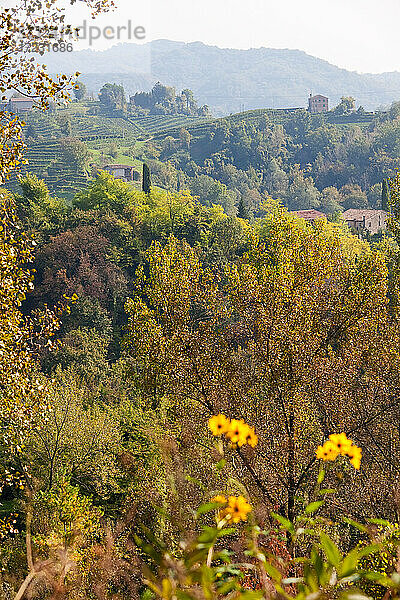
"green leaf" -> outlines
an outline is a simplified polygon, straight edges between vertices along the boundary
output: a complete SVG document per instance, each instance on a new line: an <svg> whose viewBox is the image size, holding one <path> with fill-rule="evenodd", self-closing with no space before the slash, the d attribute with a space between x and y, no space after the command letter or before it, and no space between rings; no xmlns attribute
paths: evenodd
<svg viewBox="0 0 400 600"><path fill-rule="evenodd" d="M209 502L201 505L196 512L196 516L198 517L203 514L210 512L219 508L221 508L221 504L213 502Z"/></svg>
<svg viewBox="0 0 400 600"><path fill-rule="evenodd" d="M393 587L393 581L387 577L384 573L380 572L372 571L368 571L363 573L363 577L368 580L371 581L375 582L386 587Z"/></svg>
<svg viewBox="0 0 400 600"><path fill-rule="evenodd" d="M217 552L214 553L214 560L216 561L218 560L227 564L229 564L231 561L232 552L226 549L222 549L221 551Z"/></svg>
<svg viewBox="0 0 400 600"><path fill-rule="evenodd" d="M257 600L263 598L264 594L263 590L257 590L253 591L249 590L245 590L240 592L240 600Z"/></svg>
<svg viewBox="0 0 400 600"><path fill-rule="evenodd" d="M347 577L351 575L356 571L358 563L360 557L359 554L358 549L354 549L346 555L339 568L339 576L342 578Z"/></svg>
<svg viewBox="0 0 400 600"><path fill-rule="evenodd" d="M327 488L323 488L325 489L321 489L318 493L318 495L332 494L336 493L337 490L335 489Z"/></svg>
<svg viewBox="0 0 400 600"><path fill-rule="evenodd" d="M344 518L342 520L350 525L355 528L364 533L368 532L367 531L367 528L363 525L353 520L346 517L342 517Z"/></svg>
<svg viewBox="0 0 400 600"><path fill-rule="evenodd" d="M378 581L384 576L382 572L369 570L371 571L366 571L362 574L364 578L370 581Z"/></svg>
<svg viewBox="0 0 400 600"><path fill-rule="evenodd" d="M309 504L305 509L305 513L307 514L311 514L317 511L324 503L323 499L322 501L315 501Z"/></svg>
<svg viewBox="0 0 400 600"><path fill-rule="evenodd" d="M316 554L313 562L315 570L320 581L321 577L323 570L324 565L322 557L320 553L316 553Z"/></svg>
<svg viewBox="0 0 400 600"><path fill-rule="evenodd" d="M293 535L295 534L295 530L292 522L284 517L276 513L272 512L271 513L272 517L276 519L286 531L288 531Z"/></svg>
<svg viewBox="0 0 400 600"><path fill-rule="evenodd" d="M155 563L156 561L156 564L161 564L162 560L162 555L155 550L152 546L144 541L135 534L134 537L135 542L140 549L151 558L152 558Z"/></svg>
<svg viewBox="0 0 400 600"><path fill-rule="evenodd" d="M225 528L220 530L218 530L217 537L219 538L237 533L237 530L233 527L229 528Z"/></svg>
<svg viewBox="0 0 400 600"><path fill-rule="evenodd" d="M206 486L199 480L190 476L191 475L186 475L185 478L189 483L192 483L196 485L201 489L204 491L206 491Z"/></svg>
<svg viewBox="0 0 400 600"><path fill-rule="evenodd" d="M216 527L204 527L203 530L200 535L199 535L197 540L199 544L205 544L214 543L217 538L218 534L218 531Z"/></svg>
<svg viewBox="0 0 400 600"><path fill-rule="evenodd" d="M160 540L154 536L153 532L145 525L144 524L140 524L140 528L146 537L148 541L152 543L155 548L160 551L161 549L165 550L166 548L165 544Z"/></svg>
<svg viewBox="0 0 400 600"><path fill-rule="evenodd" d="M384 526L390 528L393 526L389 521L382 519L366 519L368 523Z"/></svg>
<svg viewBox="0 0 400 600"><path fill-rule="evenodd" d="M231 592L237 587L237 582L235 578L232 578L231 574L227 574L231 577L228 581L226 581L219 583L217 578L216 583L218 587L218 596L220 596L224 597Z"/></svg>
<svg viewBox="0 0 400 600"><path fill-rule="evenodd" d="M335 543L331 540L332 539L323 532L322 532L320 536L321 544L324 551L328 560L333 566L337 567L342 559L342 555Z"/></svg>
<svg viewBox="0 0 400 600"><path fill-rule="evenodd" d="M177 596L178 600L194 600L194 596L193 596L186 592L181 590L177 589L175 593L176 593L176 598Z"/></svg>
<svg viewBox="0 0 400 600"><path fill-rule="evenodd" d="M227 462L226 459L221 459L216 465L216 469L220 471L221 470L224 468Z"/></svg>
<svg viewBox="0 0 400 600"><path fill-rule="evenodd" d="M267 573L275 582L280 583L282 578L281 573L271 564L267 562L265 564L264 562L264 567Z"/></svg>
<svg viewBox="0 0 400 600"><path fill-rule="evenodd" d="M378 544L373 544L369 545L359 549L359 554L360 558L363 557L367 556L371 554L378 553L381 551L381 546Z"/></svg>
<svg viewBox="0 0 400 600"><path fill-rule="evenodd" d="M352 588L352 589L344 591L339 596L340 600L371 600L371 598L367 596L361 591L356 588Z"/></svg>
<svg viewBox="0 0 400 600"><path fill-rule="evenodd" d="M322 483L325 477L325 470L322 468L321 468L318 475L317 483L320 484Z"/></svg>
<svg viewBox="0 0 400 600"><path fill-rule="evenodd" d="M187 557L185 561L188 567L192 567L195 563L196 564L200 563L206 560L206 554L208 551L209 546L205 547L207 548L201 547L203 548L198 548L194 551L190 553Z"/></svg>
<svg viewBox="0 0 400 600"><path fill-rule="evenodd" d="M313 592L317 592L319 588L319 582L315 571L312 569L310 564L306 563L304 566L304 574L303 572L304 581L307 587Z"/></svg>

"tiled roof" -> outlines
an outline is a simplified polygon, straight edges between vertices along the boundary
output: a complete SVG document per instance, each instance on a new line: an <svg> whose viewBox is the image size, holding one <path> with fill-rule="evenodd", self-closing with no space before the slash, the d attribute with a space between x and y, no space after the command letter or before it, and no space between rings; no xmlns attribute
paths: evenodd
<svg viewBox="0 0 400 600"><path fill-rule="evenodd" d="M374 216L379 216L384 217L388 216L386 212L382 210L370 209L349 209L342 214L342 218L347 221L361 221L365 218L370 218Z"/></svg>
<svg viewBox="0 0 400 600"><path fill-rule="evenodd" d="M104 169L108 168L112 168L114 169L118 168L129 169L133 169L135 168L131 165L115 164L104 165Z"/></svg>
<svg viewBox="0 0 400 600"><path fill-rule="evenodd" d="M295 214L297 217L313 221L325 217L325 215L321 212L314 209L309 209L311 210L306 210L292 211L292 214Z"/></svg>

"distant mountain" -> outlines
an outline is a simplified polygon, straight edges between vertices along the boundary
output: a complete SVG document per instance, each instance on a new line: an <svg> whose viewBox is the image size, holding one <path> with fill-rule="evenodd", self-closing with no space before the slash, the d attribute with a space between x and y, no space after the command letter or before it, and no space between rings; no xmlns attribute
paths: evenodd
<svg viewBox="0 0 400 600"><path fill-rule="evenodd" d="M368 110L374 109L400 99L400 73L362 74L345 70L298 50L261 48L248 50L224 49L199 42L189 43L158 40L145 44L121 43L103 51L87 50L48 54L45 60L51 73L81 71L83 80L91 91L97 92L104 82L121 82L129 94L139 90L148 91L157 80L182 90L187 87L193 90L200 104L208 104L217 116L256 108L273 107L277 108L305 106L310 92L323 94L330 98L331 106L339 102L341 95L351 95Z"/></svg>

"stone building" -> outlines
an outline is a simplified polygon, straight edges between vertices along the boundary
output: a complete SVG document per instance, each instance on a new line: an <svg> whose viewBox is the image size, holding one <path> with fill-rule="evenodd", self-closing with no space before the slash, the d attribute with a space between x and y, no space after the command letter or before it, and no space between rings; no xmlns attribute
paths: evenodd
<svg viewBox="0 0 400 600"><path fill-rule="evenodd" d="M315 114L327 112L329 111L329 98L319 94L312 96L311 93L308 102L308 108L310 113Z"/></svg>
<svg viewBox="0 0 400 600"><path fill-rule="evenodd" d="M17 98L11 97L7 105L7 110L8 110L14 113L20 114L25 113L31 111L33 107L34 99L32 98L27 98L15 97Z"/></svg>
<svg viewBox="0 0 400 600"><path fill-rule="evenodd" d="M361 235L368 232L372 235L386 230L386 224L387 214L384 210L362 209L349 209L342 214L342 218L354 232Z"/></svg>
<svg viewBox="0 0 400 600"><path fill-rule="evenodd" d="M104 165L103 170L104 170L110 173L117 179L124 180L122 181L128 182L139 181L140 177L139 173L135 170L133 166L129 165L114 164Z"/></svg>

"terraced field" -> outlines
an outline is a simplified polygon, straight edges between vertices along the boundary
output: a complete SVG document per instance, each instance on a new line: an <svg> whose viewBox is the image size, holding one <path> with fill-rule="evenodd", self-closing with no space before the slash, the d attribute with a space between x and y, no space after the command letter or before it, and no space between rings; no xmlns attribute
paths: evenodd
<svg viewBox="0 0 400 600"><path fill-rule="evenodd" d="M28 164L21 169L22 173L29 171L44 179L51 192L61 197L72 198L75 193L87 185L88 179L87 173L79 169L65 158L59 140L64 137L70 136L78 138L86 143L91 153L90 162L98 166L114 162L134 165L139 171L142 163L136 159L146 141L153 139L160 140L168 136L179 138L179 130L183 127L189 130L193 138L208 138L215 129L215 125L223 121L233 125L243 121L257 124L264 115L269 122L284 124L298 114L304 113L305 109L263 109L248 111L232 115L223 119L214 119L181 115L169 116L157 115L114 117L87 114L97 107L99 103L87 101L83 103L72 103L65 107L54 112L32 113L26 117L27 151ZM357 121L357 114L344 118L338 125L345 127ZM375 116L372 112L361 116L359 125L366 126ZM6 186L14 191L18 191L18 181L15 176ZM329 122L337 121L337 117L330 113L325 117Z"/></svg>
<svg viewBox="0 0 400 600"><path fill-rule="evenodd" d="M40 178L44 179L51 193L55 193L59 196L69 199L73 197L76 192L87 186L88 178L87 174L83 171L79 170L76 165L66 159L58 142L54 141L47 141L31 145L28 149L26 155L28 163L21 168L20 175L29 172L35 173ZM7 182L6 187L12 191L19 192L18 178L15 174L14 177Z"/></svg>
<svg viewBox="0 0 400 600"><path fill-rule="evenodd" d="M26 116L26 140L28 149L26 156L28 163L21 168L20 175L30 171L44 180L52 193L64 198L72 198L75 193L87 185L88 175L66 159L59 140L66 137L75 137L85 142L91 152L90 162L99 166L109 162L121 162L134 165L138 168L142 165L136 159L136 151L146 141L157 135L165 136L171 131L179 132L181 127L190 127L206 124L209 119L196 117L151 115L139 117L109 117L102 115L90 115L86 113L97 103L84 104L72 103L67 107L54 112L40 113L36 112ZM18 179L15 175L6 185L12 191L19 191ZM115 154L110 155L110 144L113 144Z"/></svg>
<svg viewBox="0 0 400 600"><path fill-rule="evenodd" d="M250 124L253 122L257 124L262 116L266 116L270 122L277 123L284 123L293 118L294 115L299 112L305 112L304 109L258 109L256 110L248 111L217 119L211 119L193 120L191 124L187 122L184 126L188 129L192 136L197 138L206 137L215 129L215 125L221 122L227 122L233 125L243 121ZM180 129L183 125L178 125L174 127L172 125L166 130L161 130L154 133L154 137L161 139L167 135L178 137Z"/></svg>
<svg viewBox="0 0 400 600"><path fill-rule="evenodd" d="M207 138L215 129L215 125L223 122L234 125L244 121L248 124L259 124L260 118L266 117L269 123L284 125L295 117L304 114L308 114L305 108L292 108L290 109L258 109L235 114L230 116L216 119L205 119L199 122L186 123L185 128L189 131L193 138ZM324 117L326 121L344 127L355 124L361 127L367 127L380 113L354 113L350 115L338 116L332 113L328 113ZM166 130L155 132L152 136L160 140L168 135L178 139L180 126L171 127ZM320 118L322 115L312 115L316 118Z"/></svg>
<svg viewBox="0 0 400 600"><path fill-rule="evenodd" d="M57 122L53 115L40 113L33 113L35 114L25 116L24 119L26 124L25 133L28 137L32 136L36 139L51 140L49 139L62 137L63 134L61 126Z"/></svg>
<svg viewBox="0 0 400 600"><path fill-rule="evenodd" d="M55 115L37 113L27 118L27 126L32 125L36 134L46 139L64 134L60 119L70 119L72 136L85 141L104 138L104 139L121 138L131 141L145 138L172 130L178 130L183 127L187 128L210 121L209 118L180 115L172 115L168 116L158 115L115 117L111 117L100 115L91 115L65 108L58 111Z"/></svg>
<svg viewBox="0 0 400 600"><path fill-rule="evenodd" d="M179 115L172 116L154 115L147 115L149 116L135 117L128 117L128 121L140 131L144 135L150 136L169 132L170 130L175 131L183 127L186 128L190 128L196 125L209 122L210 118Z"/></svg>
<svg viewBox="0 0 400 600"><path fill-rule="evenodd" d="M80 139L83 141L89 141L95 139L117 139L127 137L133 140L136 138L129 125L123 118L108 118L96 116L88 116L76 116L72 121L72 136Z"/></svg>

